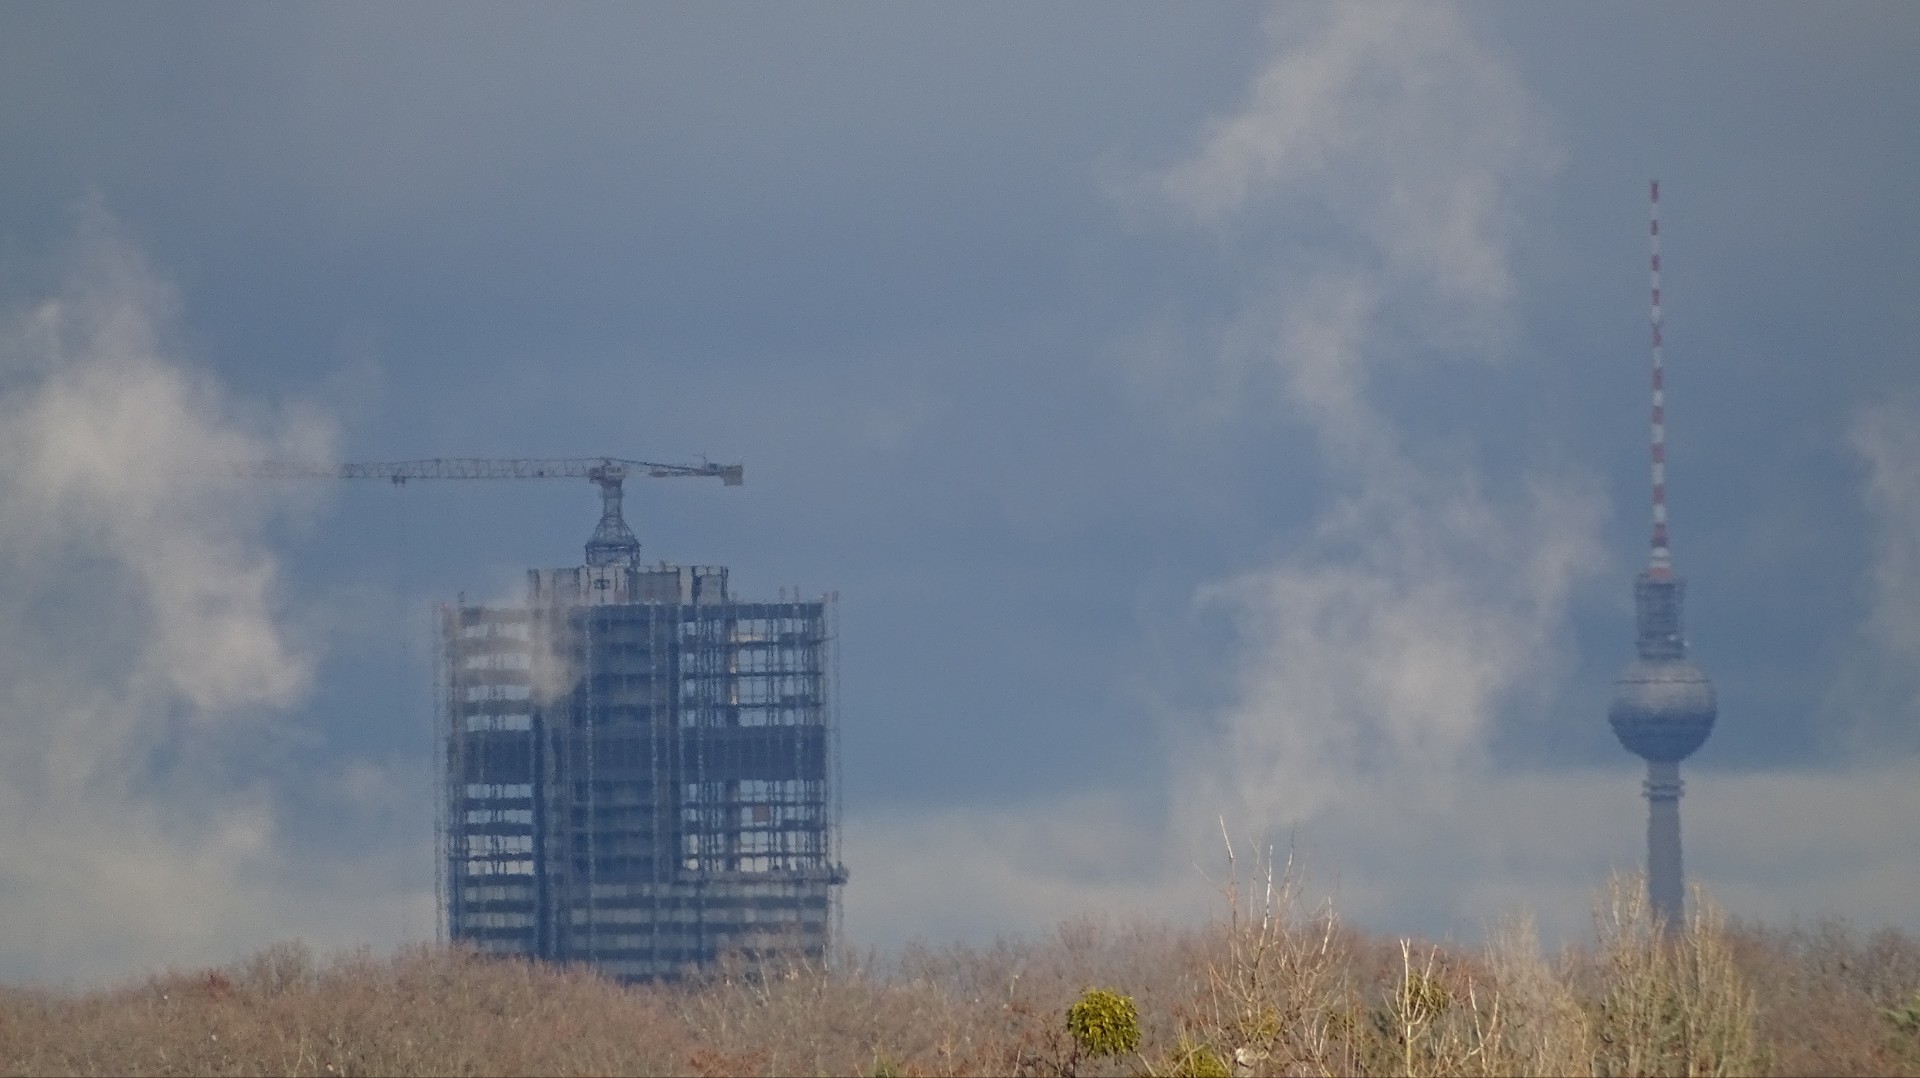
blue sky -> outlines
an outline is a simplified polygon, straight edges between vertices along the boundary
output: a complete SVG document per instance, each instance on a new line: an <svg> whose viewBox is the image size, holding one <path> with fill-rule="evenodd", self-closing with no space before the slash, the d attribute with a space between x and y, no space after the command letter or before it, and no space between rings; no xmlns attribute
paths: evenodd
<svg viewBox="0 0 1920 1078"><path fill-rule="evenodd" d="M1474 938L1494 915L1531 910L1551 937L1577 936L1605 872L1641 858L1640 776L1603 721L1611 679L1630 652L1630 580L1646 549L1646 180L1662 179L1674 540L1695 654L1720 688L1721 725L1687 770L1687 868L1736 914L1777 920L1833 914L1916 929L1911 824L1920 805L1920 346L1917 17L1907 5L1135 6L177 6L112 10L20 3L0 10L0 460L0 637L0 805L13 824L0 865L0 975L79 980L228 957L277 938L383 945L432 933L430 604L458 595L511 598L526 567L574 563L598 509L587 483L250 486L197 473L206 453L326 453L350 460L568 454L745 461L747 485L642 482L627 503L649 558L730 565L742 590L839 593L848 938L867 945L1038 932L1076 912L1197 918L1217 909L1218 832L1296 846L1311 881L1365 928Z"/></svg>

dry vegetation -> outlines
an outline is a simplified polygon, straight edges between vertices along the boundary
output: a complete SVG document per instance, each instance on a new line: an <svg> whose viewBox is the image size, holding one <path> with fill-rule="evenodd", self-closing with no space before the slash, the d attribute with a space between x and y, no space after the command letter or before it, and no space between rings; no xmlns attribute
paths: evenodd
<svg viewBox="0 0 1920 1078"><path fill-rule="evenodd" d="M1780 930L1730 924L1703 901L1683 939L1667 942L1654 930L1636 881L1617 880L1596 908L1594 940L1548 958L1521 925L1480 951L1364 936L1340 926L1330 909L1299 909L1284 876L1229 889L1225 918L1201 928L1072 922L1042 941L912 949L886 960L846 958L827 970L722 971L692 984L627 989L583 973L419 947L386 959L360 953L322 962L297 945L279 945L232 967L169 974L115 989L84 993L0 989L0 1069L12 1074L1047 1074L1920 1074L1920 943L1891 931L1864 937L1838 924Z"/></svg>

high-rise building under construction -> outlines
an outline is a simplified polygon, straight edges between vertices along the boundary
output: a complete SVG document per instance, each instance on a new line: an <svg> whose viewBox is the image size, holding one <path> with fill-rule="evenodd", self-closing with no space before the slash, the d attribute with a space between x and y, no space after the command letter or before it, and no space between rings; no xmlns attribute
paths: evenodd
<svg viewBox="0 0 1920 1078"><path fill-rule="evenodd" d="M620 516L620 473L598 477L606 505L583 566L529 570L525 602L509 605L450 605L440 610L440 690L445 772L441 891L447 935L487 952L582 963L622 980L670 978L733 954L749 960L821 959L834 937L838 886L846 879L838 858L831 598L746 602L732 596L725 568L639 564L639 545Z"/></svg>

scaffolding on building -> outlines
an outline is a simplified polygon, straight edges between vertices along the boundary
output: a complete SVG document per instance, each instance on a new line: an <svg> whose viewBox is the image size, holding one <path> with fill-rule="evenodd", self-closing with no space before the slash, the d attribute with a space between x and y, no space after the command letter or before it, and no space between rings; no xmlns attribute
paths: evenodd
<svg viewBox="0 0 1920 1078"><path fill-rule="evenodd" d="M832 597L743 603L730 597L725 568L613 564L530 571L525 604L443 606L440 630L445 776L441 902L448 935L485 951L586 964L623 980L672 978L735 955L746 960L825 960L837 929L837 890L847 877L839 859L836 744L832 689Z"/></svg>

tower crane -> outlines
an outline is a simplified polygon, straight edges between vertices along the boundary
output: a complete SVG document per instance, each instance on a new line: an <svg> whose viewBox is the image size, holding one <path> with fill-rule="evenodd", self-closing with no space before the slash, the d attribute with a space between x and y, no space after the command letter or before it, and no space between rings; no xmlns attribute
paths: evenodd
<svg viewBox="0 0 1920 1078"><path fill-rule="evenodd" d="M622 515L623 483L631 474L656 478L720 478L726 487L743 484L743 465L702 462L695 464L667 464L607 457L588 458L437 458L392 462L335 463L264 461L235 463L225 470L234 477L265 479L385 479L395 485L426 479L519 479L584 478L599 486L603 505L602 515L585 548L587 565L596 566L637 563L641 545Z"/></svg>

